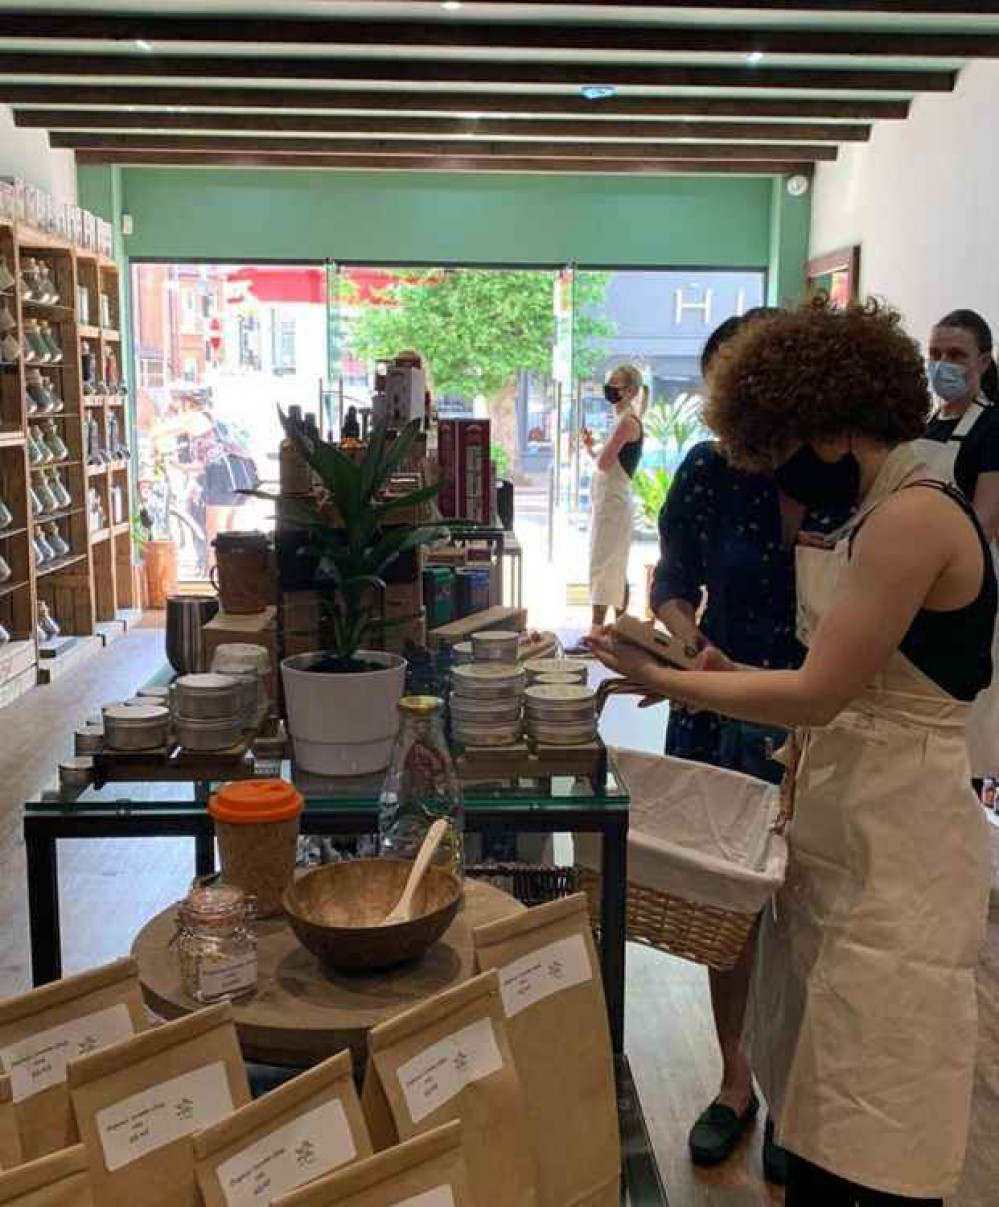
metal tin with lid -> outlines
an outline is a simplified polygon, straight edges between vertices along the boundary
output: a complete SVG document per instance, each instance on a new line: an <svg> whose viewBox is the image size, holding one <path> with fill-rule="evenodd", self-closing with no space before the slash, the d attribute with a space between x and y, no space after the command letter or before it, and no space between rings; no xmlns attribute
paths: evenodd
<svg viewBox="0 0 999 1207"><path fill-rule="evenodd" d="M555 745L576 745L585 744L595 741L597 737L597 728L593 722L583 722L568 724L546 724L528 720L527 731L530 736L542 744Z"/></svg>
<svg viewBox="0 0 999 1207"><path fill-rule="evenodd" d="M521 698L518 694L507 698L484 700L452 693L450 700L451 715L454 720L470 722L474 724L507 723L521 718L522 708Z"/></svg>
<svg viewBox="0 0 999 1207"><path fill-rule="evenodd" d="M538 677L551 674L570 675L580 683L586 685L588 674L588 664L580 659L558 658L539 658L529 660L523 664L531 683L537 681Z"/></svg>
<svg viewBox="0 0 999 1207"><path fill-rule="evenodd" d="M103 746L105 737L103 724L99 725L86 724L75 731L74 740L74 748L76 756L88 756L100 750Z"/></svg>
<svg viewBox="0 0 999 1207"><path fill-rule="evenodd" d="M104 723L105 746L113 750L126 751L146 751L165 747L169 739L170 713L164 706L154 704L140 705L120 704L105 706L103 711Z"/></svg>
<svg viewBox="0 0 999 1207"><path fill-rule="evenodd" d="M197 719L178 716L174 717L174 731L177 741L184 749L196 751L213 751L224 750L237 745L243 739L243 727L241 718L237 716L218 719Z"/></svg>
<svg viewBox="0 0 999 1207"><path fill-rule="evenodd" d="M519 697L523 692L526 685L526 676L521 669L503 664L475 664L468 666L456 666L452 672L452 687L455 694L479 699L500 699L514 695Z"/></svg>
<svg viewBox="0 0 999 1207"><path fill-rule="evenodd" d="M89 786L93 779L94 764L92 758L85 756L77 756L59 762L59 775L60 787L67 788L81 788Z"/></svg>
<svg viewBox="0 0 999 1207"><path fill-rule="evenodd" d="M469 641L455 644L452 648L453 661L454 665L465 665L470 664L475 661L472 643Z"/></svg>
<svg viewBox="0 0 999 1207"><path fill-rule="evenodd" d="M472 747L499 747L516 745L523 737L521 724L519 720L511 724L483 726L479 725L455 725L455 737L462 745Z"/></svg>
<svg viewBox="0 0 999 1207"><path fill-rule="evenodd" d="M488 630L472 634L471 641L474 658L477 663L499 663L509 665L516 665L520 639L518 633L512 632Z"/></svg>
<svg viewBox="0 0 999 1207"><path fill-rule="evenodd" d="M210 672L190 674L179 677L173 684L171 699L175 718L189 720L231 720L245 712L246 688L244 683L232 676Z"/></svg>

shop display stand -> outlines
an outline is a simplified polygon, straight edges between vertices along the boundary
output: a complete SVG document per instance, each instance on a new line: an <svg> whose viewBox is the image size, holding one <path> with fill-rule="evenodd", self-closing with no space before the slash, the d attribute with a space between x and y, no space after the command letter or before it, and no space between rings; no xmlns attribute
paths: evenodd
<svg viewBox="0 0 999 1207"><path fill-rule="evenodd" d="M97 421L98 446L108 448L109 414L116 413L121 443L125 445L126 400L117 388L110 394L104 381L105 350L112 347L120 376L120 313L118 268L114 263L59 238L7 220L0 220L0 257L15 281L0 296L16 325L9 333L19 344L18 355L0 359L0 495L14 519L0 533L0 553L13 572L0 587L0 621L12 639L0 647L0 707L40 681L45 683L63 674L103 646L99 628L110 625L122 629L117 612L135 607L129 516L130 462L125 458L88 465L90 415ZM32 429L47 432L50 424L69 454L61 460L32 464ZM57 301L27 298L22 274L34 261L45 264ZM37 512L31 500L32 489L57 479L69 495L69 503ZM29 388L29 374L37 394L38 373L64 406L55 412L31 414L39 404ZM34 544L35 535L54 534L68 552L42 560ZM60 637L45 641L37 631L36 618L43 603L60 627ZM42 323L62 353L39 360L36 335ZM92 525L88 491L95 487L107 524ZM120 492L120 516L115 524L111 488ZM97 371L88 373L83 351L90 353ZM101 294L108 297L102 322Z"/></svg>

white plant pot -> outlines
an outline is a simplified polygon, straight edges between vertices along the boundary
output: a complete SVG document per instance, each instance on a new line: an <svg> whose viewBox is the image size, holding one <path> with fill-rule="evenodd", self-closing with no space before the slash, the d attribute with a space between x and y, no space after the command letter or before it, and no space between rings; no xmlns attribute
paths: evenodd
<svg viewBox="0 0 999 1207"><path fill-rule="evenodd" d="M357 658L385 669L354 673L319 673L308 669L329 655L320 652L292 656L281 662L288 726L297 766L308 773L327 776L355 776L373 773L388 767L398 727L398 703L404 692L406 662L399 655L380 651L358 650Z"/></svg>

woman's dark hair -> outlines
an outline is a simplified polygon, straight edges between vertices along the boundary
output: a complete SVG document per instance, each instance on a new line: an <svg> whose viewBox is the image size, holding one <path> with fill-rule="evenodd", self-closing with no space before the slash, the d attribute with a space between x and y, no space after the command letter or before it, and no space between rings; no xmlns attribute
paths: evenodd
<svg viewBox="0 0 999 1207"><path fill-rule="evenodd" d="M775 307L754 307L742 315L732 316L721 323L709 336L702 350L700 365L702 377L706 377L711 363L719 349L729 340L737 334L748 321L771 316L780 312Z"/></svg>
<svg viewBox="0 0 999 1207"><path fill-rule="evenodd" d="M999 403L999 372L994 354L994 346L991 328L981 315L971 309L956 309L937 322L936 327L956 328L971 334L980 353L989 355L990 362L981 379L982 393L993 403Z"/></svg>
<svg viewBox="0 0 999 1207"><path fill-rule="evenodd" d="M822 295L803 307L770 315L762 321L745 323L714 357L708 375L709 391L704 417L734 465L751 470L769 470L785 456L793 443L835 438L852 432L892 446L921 437L931 408L921 349L902 329L899 313L874 300L837 310Z"/></svg>

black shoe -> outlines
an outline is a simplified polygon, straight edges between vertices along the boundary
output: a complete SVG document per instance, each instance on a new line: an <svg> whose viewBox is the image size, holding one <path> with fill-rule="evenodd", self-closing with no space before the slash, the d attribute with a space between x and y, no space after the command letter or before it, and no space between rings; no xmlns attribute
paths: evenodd
<svg viewBox="0 0 999 1207"><path fill-rule="evenodd" d="M789 1158L788 1150L778 1145L775 1141L775 1127L772 1119L768 1118L765 1126L762 1156L764 1174L766 1181L776 1186L784 1187L787 1183Z"/></svg>
<svg viewBox="0 0 999 1207"><path fill-rule="evenodd" d="M698 1118L689 1134L689 1146L692 1159L695 1164L703 1166L713 1166L725 1161L734 1150L743 1134L751 1124L758 1112L759 1102L755 1092L751 1092L749 1103L744 1113L740 1115L732 1108L717 1102L712 1103Z"/></svg>

